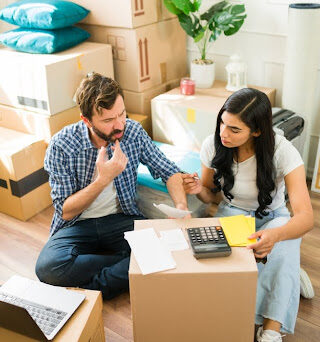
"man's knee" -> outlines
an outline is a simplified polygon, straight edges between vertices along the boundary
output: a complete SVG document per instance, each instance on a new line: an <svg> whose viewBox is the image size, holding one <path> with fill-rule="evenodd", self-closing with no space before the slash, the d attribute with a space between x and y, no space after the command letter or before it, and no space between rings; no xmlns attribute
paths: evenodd
<svg viewBox="0 0 320 342"><path fill-rule="evenodd" d="M40 281L48 284L60 286L64 286L65 281L64 278L64 271L63 273L59 264L57 256L45 253L44 249L40 254L37 260L35 268L35 272Z"/></svg>

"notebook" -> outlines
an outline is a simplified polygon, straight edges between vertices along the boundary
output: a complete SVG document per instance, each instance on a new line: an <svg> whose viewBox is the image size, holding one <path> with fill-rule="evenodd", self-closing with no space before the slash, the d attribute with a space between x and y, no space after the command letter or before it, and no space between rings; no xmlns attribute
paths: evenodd
<svg viewBox="0 0 320 342"><path fill-rule="evenodd" d="M230 246L235 247L247 246L256 242L256 239L249 240L248 237L255 232L255 217L249 217L242 215L236 215L238 216L223 217L219 218L220 222Z"/></svg>
<svg viewBox="0 0 320 342"><path fill-rule="evenodd" d="M59 331L79 306L85 298L84 294L80 293L60 287L53 286L16 275L14 275L5 283L0 287L0 326L32 338L43 341L52 340Z"/></svg>

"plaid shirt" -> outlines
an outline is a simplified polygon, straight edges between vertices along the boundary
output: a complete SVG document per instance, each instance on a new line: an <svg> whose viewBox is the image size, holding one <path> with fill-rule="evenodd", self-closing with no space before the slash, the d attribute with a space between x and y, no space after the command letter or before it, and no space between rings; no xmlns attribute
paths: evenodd
<svg viewBox="0 0 320 342"><path fill-rule="evenodd" d="M54 234L61 228L71 226L76 222L80 215L78 215L71 220L67 221L62 219L62 209L64 202L68 197L87 186L91 183L97 158L98 150L90 141L88 127L81 121L77 123L66 127L59 132L53 137L47 150L44 165L45 169L49 174L49 181L51 188L51 194L55 211L52 221L50 235ZM121 149L126 155L128 159L128 163L125 170L114 179L117 194L122 211L126 214L131 215L141 215L136 203L137 170L140 162L146 165L154 179L161 177L164 183L174 174L180 171L174 163L168 160L165 156L152 142L152 141L140 124L127 118L125 132L123 138L120 142ZM111 143L107 147L108 158L112 158Z"/></svg>

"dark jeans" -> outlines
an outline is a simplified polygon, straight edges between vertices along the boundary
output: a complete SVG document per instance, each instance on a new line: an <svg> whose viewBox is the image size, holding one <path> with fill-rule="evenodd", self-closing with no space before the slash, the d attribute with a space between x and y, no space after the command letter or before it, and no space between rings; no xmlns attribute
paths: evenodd
<svg viewBox="0 0 320 342"><path fill-rule="evenodd" d="M130 255L130 248L127 242L124 238L124 232L133 230L133 226L134 220L145 219L140 216L130 216L123 214L115 214L95 219L88 219L76 222L73 226L60 229L58 232L51 236L39 255L36 266L36 273L40 281L53 285L73 287L79 287L102 291L104 299L110 299L123 292L127 291L129 287L128 274Z"/></svg>

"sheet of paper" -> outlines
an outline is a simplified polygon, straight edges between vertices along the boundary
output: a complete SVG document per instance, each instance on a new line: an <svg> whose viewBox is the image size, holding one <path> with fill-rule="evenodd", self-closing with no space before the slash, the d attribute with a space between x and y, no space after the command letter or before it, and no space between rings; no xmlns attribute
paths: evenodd
<svg viewBox="0 0 320 342"><path fill-rule="evenodd" d="M165 204L158 204L153 203L153 205L166 215L169 217L176 218L182 218L186 216L187 215L192 213L192 211L183 210L172 207Z"/></svg>
<svg viewBox="0 0 320 342"><path fill-rule="evenodd" d="M257 239L249 240L248 238L251 234L255 232L255 217L246 217L243 215L238 215L236 216L232 216L228 217L220 218L220 222L222 226L230 246L246 246L255 243Z"/></svg>
<svg viewBox="0 0 320 342"><path fill-rule="evenodd" d="M175 251L188 249L189 247L188 243L187 242L181 229L171 229L173 230L168 230L160 231L160 238L161 242L165 244L170 251Z"/></svg>
<svg viewBox="0 0 320 342"><path fill-rule="evenodd" d="M162 244L160 240L156 234L153 228L141 229L143 230L125 232L125 238L128 242L135 257L142 273L144 275L157 272L175 268L176 264L172 256L170 251Z"/></svg>
<svg viewBox="0 0 320 342"><path fill-rule="evenodd" d="M250 232L249 236L255 232L255 219L254 217L246 216L245 217L249 226L249 230ZM253 244L258 241L255 239L248 239L247 242L239 244L235 244L234 247L236 247L247 246Z"/></svg>

